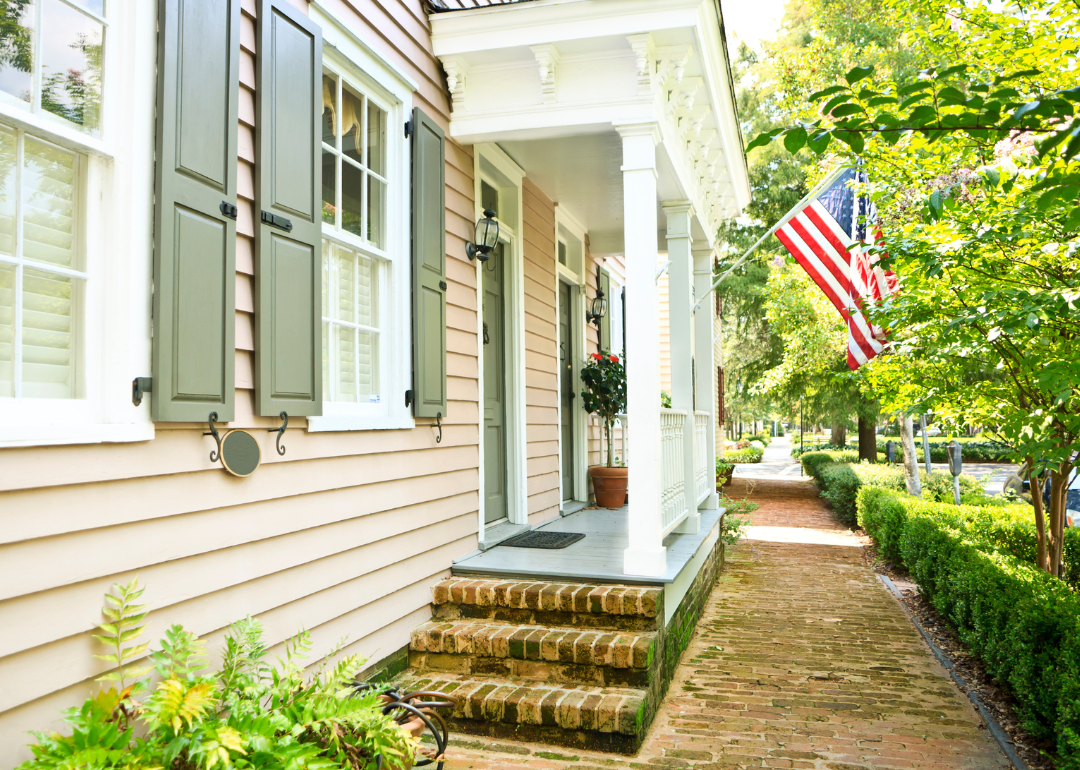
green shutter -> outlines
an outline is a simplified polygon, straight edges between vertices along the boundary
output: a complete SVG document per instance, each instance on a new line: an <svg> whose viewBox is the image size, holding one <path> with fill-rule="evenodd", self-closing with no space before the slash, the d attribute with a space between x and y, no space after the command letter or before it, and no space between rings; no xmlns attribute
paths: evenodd
<svg viewBox="0 0 1080 770"><path fill-rule="evenodd" d="M444 133L421 109L414 108L412 125L412 227L414 414L418 417L447 417L446 386L446 333Z"/></svg>
<svg viewBox="0 0 1080 770"><path fill-rule="evenodd" d="M154 420L205 422L210 412L217 411L220 422L232 420L234 407L236 194L240 13L240 0L160 0L159 9L157 123L156 137L152 416Z"/></svg>
<svg viewBox="0 0 1080 770"><path fill-rule="evenodd" d="M275 417L283 410L294 416L314 416L322 413L321 275L320 136L322 57L321 29L286 0L262 0L258 14L258 41L256 205L260 213L256 228L255 316L256 414Z"/></svg>
<svg viewBox="0 0 1080 770"><path fill-rule="evenodd" d="M600 350L605 351L610 351L611 347L611 309L615 300L611 292L610 274L601 270L599 278L599 288L604 294L604 296L607 301L607 309L601 321L600 332Z"/></svg>

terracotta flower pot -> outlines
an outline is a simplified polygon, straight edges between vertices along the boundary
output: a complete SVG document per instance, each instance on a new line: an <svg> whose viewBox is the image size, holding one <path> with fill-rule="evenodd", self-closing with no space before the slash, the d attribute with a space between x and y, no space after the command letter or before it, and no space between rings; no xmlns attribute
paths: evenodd
<svg viewBox="0 0 1080 770"><path fill-rule="evenodd" d="M625 503L628 480L628 467L590 466L589 475L592 481L597 505L606 508L621 508Z"/></svg>

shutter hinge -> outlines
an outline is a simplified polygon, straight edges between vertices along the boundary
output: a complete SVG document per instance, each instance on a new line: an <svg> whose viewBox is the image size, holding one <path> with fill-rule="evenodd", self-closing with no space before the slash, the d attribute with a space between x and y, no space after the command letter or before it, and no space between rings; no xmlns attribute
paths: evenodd
<svg viewBox="0 0 1080 770"><path fill-rule="evenodd" d="M447 282L444 280L440 280L439 283L439 287L444 291L446 291L448 287Z"/></svg>
<svg viewBox="0 0 1080 770"><path fill-rule="evenodd" d="M412 135L413 131L413 124L411 120L405 122L404 127L404 135L407 139Z"/></svg>
<svg viewBox="0 0 1080 770"><path fill-rule="evenodd" d="M222 201L219 207L221 212L225 217L236 220L238 214L237 207L225 201Z"/></svg>
<svg viewBox="0 0 1080 770"><path fill-rule="evenodd" d="M410 388L410 390L406 390L405 395L405 406L409 408L412 404L413 398L413 392Z"/></svg>
<svg viewBox="0 0 1080 770"><path fill-rule="evenodd" d="M272 226L282 229L286 231L291 231L293 226L290 220L279 215L263 210L261 213L261 221Z"/></svg>
<svg viewBox="0 0 1080 770"><path fill-rule="evenodd" d="M143 395L152 392L152 378L148 377L136 377L132 383L132 401L135 406L141 405Z"/></svg>

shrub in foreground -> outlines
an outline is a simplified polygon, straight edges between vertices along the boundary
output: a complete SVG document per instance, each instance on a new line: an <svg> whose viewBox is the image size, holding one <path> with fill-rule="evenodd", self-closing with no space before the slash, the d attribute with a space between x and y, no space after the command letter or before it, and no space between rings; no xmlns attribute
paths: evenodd
<svg viewBox="0 0 1080 770"><path fill-rule="evenodd" d="M923 593L956 630L961 640L984 662L990 674L1007 686L1016 698L1024 725L1034 735L1054 741L1058 754L1058 768L1080 769L1080 596L1065 583L1036 568L1033 562L1013 554L1024 532L1023 507L993 508L933 504L882 488L864 487L858 494L859 521L879 544L884 555L909 569Z"/></svg>

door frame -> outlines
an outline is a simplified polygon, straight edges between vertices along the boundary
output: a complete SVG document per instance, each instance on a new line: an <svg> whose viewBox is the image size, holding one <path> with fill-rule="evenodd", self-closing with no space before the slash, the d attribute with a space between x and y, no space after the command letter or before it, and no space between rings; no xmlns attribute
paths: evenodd
<svg viewBox="0 0 1080 770"><path fill-rule="evenodd" d="M560 203L555 205L556 234L554 250L556 304L559 300L559 283L572 285L570 314L571 328L571 355L573 363L572 375L579 398L575 398L572 420L574 439L573 455L574 481L571 500L580 503L587 502L589 498L588 485L588 415L581 404L579 387L581 371L584 365L586 350L586 326L585 319L587 296L585 281L587 264L590 260L586 247L586 230ZM558 260L558 244L564 233L581 244L581 263L576 271L573 267L560 264ZM560 461L562 454L562 438L559 431ZM561 402L560 398L558 419L561 426ZM556 324L556 344L560 342ZM557 367L560 377L562 369ZM566 501L560 500L560 506Z"/></svg>
<svg viewBox="0 0 1080 770"><path fill-rule="evenodd" d="M478 507L477 522L480 548L487 548L529 527L528 521L525 371L523 205L522 187L525 171L493 143L474 145L474 200L476 220L481 218L481 181L486 182L500 191L500 207L505 209L503 196L513 197L508 211L497 212L500 223L500 235L506 235L508 258L504 258L503 290L504 294L506 405L506 521L488 526L485 521L485 488L483 407L484 401L484 363L482 334L477 333L478 476ZM481 261L474 261L477 302L476 315L478 332L482 323L481 316L483 282Z"/></svg>

